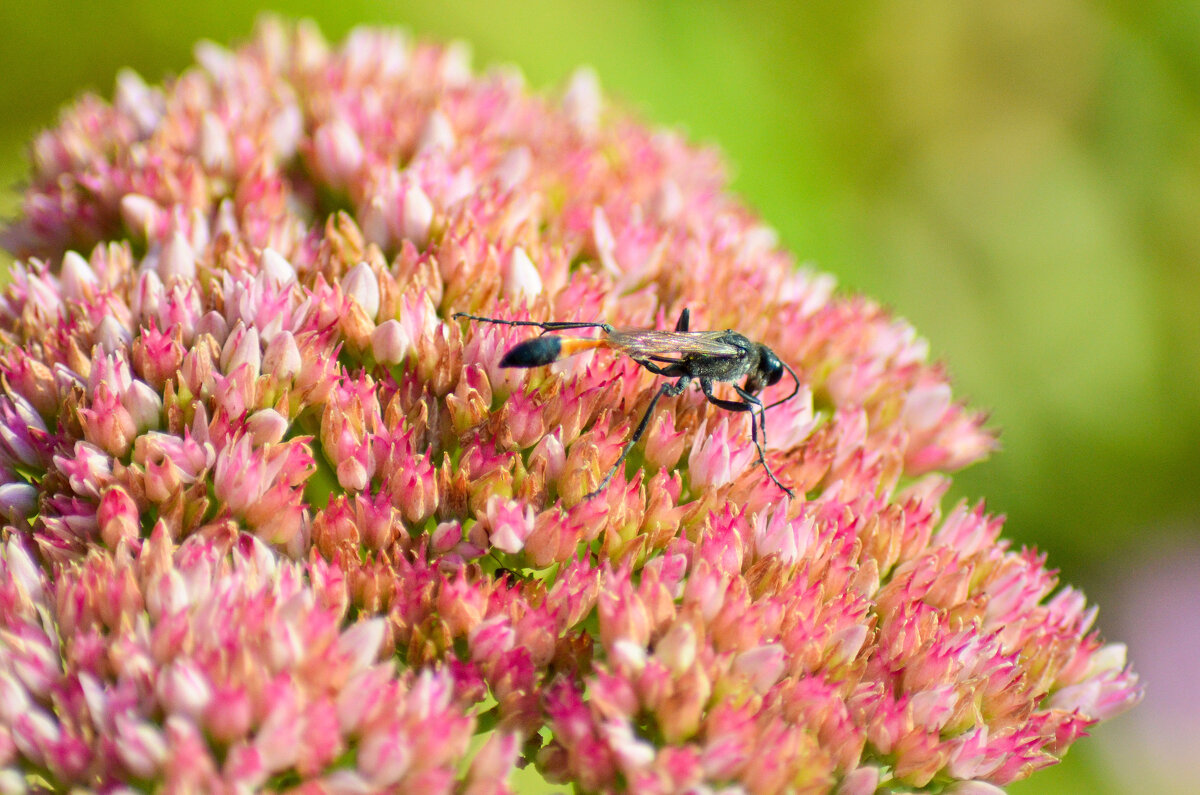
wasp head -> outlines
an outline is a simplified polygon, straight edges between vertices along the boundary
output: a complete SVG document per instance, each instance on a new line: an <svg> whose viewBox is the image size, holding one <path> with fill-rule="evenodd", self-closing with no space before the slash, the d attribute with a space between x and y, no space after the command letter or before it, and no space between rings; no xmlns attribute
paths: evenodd
<svg viewBox="0 0 1200 795"><path fill-rule="evenodd" d="M778 383L782 377L785 369L783 364L770 348L760 343L758 347L758 359L755 369L747 380L746 389L754 395L766 387Z"/></svg>

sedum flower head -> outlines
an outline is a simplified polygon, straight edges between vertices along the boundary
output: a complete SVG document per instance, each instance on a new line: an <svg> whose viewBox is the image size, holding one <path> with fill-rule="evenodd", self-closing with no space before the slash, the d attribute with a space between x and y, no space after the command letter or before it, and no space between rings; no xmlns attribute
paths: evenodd
<svg viewBox="0 0 1200 795"><path fill-rule="evenodd" d="M1088 727L1131 706L1141 695L1120 645L1102 645L1081 594L1058 586L1041 556L1000 539L1000 520L973 506L942 507L948 472L984 457L994 444L979 415L960 405L913 329L865 298L835 294L831 277L795 267L770 230L727 193L718 156L613 111L585 71L555 97L529 94L511 69L472 75L465 51L365 28L330 46L310 26L264 21L251 44L234 51L202 43L194 66L163 88L122 73L112 103L85 96L34 142L32 179L4 242L19 258L0 303L0 789L347 792L503 792L517 763L586 792L987 792L1055 762ZM799 395L768 412L770 466L798 495L790 501L765 475L750 440L749 417L719 410L693 390L662 400L625 470L590 500L661 383L631 360L592 353L533 370L500 369L499 358L528 333L510 327L452 321L453 312L668 328L686 306L694 328L732 328L768 345L800 375ZM767 402L786 396L787 380L765 391Z"/></svg>

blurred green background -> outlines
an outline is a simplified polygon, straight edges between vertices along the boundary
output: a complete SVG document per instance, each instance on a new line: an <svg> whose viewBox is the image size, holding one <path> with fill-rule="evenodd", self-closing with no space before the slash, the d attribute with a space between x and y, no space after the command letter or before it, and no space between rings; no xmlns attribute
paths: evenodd
<svg viewBox="0 0 1200 795"><path fill-rule="evenodd" d="M958 476L955 491L1008 515L1007 536L1047 551L1065 581L1081 586L1103 607L1099 622L1112 640L1141 629L1130 655L1151 685L1146 704L1074 749L1065 764L1037 775L1013 792L1178 792L1179 770L1163 770L1142 753L1165 724L1156 720L1153 670L1199 665L1183 657L1181 635L1195 635L1200 613L1200 565L1179 574L1186 586L1155 602L1162 561L1200 535L1200 73L1200 3L1067 1L846 3L769 2L421 2L344 0L280 3L269 8L315 19L332 41L360 22L400 24L418 33L471 42L477 65L516 63L536 88L554 87L579 64L594 65L608 94L655 123L682 126L694 139L723 147L740 193L774 226L796 256L838 276L843 287L873 295L910 319L949 366L960 394L990 411L1004 450ZM202 3L6 0L0 3L0 184L14 187L25 173L24 144L39 128L55 123L57 108L85 89L111 96L115 72L130 65L153 83L186 67L200 37L228 43L248 37L259 7L226 1ZM15 212L15 188L0 195L0 211Z"/></svg>

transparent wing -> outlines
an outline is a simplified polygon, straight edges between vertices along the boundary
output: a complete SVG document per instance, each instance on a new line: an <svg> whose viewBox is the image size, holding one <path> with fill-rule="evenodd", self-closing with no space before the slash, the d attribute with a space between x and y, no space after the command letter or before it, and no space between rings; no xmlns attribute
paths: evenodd
<svg viewBox="0 0 1200 795"><path fill-rule="evenodd" d="M723 331L680 332L653 330L636 330L632 331L614 331L607 337L610 345L632 357L669 362L681 360L684 355L693 354L721 358L735 358L744 354L744 350L719 339L727 333Z"/></svg>

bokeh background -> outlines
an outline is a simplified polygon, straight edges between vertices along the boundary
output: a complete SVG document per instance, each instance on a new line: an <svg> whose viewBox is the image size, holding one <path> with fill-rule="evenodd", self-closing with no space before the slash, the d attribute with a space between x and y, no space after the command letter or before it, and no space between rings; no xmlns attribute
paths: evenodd
<svg viewBox="0 0 1200 795"><path fill-rule="evenodd" d="M772 224L797 258L837 275L843 288L868 293L911 320L948 364L960 394L988 410L1002 434L1003 451L957 476L955 492L1008 515L1007 536L1047 552L1051 565L1101 605L1100 624L1108 638L1124 640L1149 689L1144 704L1076 746L1065 763L1011 789L1015 793L1195 792L1200 783L1200 295L1200 3L1040 0L855 3L729 2L344 0L278 3L269 9L315 19L331 40L360 23L399 24L418 34L470 41L477 67L498 63L519 65L534 88L554 88L582 63L595 67L607 94L653 123L675 126L726 151L736 190ZM131 66L153 83L188 66L196 39L233 43L248 36L260 6L229 1L3 0L0 4L0 213L14 214L27 141L75 95L89 89L110 98L117 69Z"/></svg>

